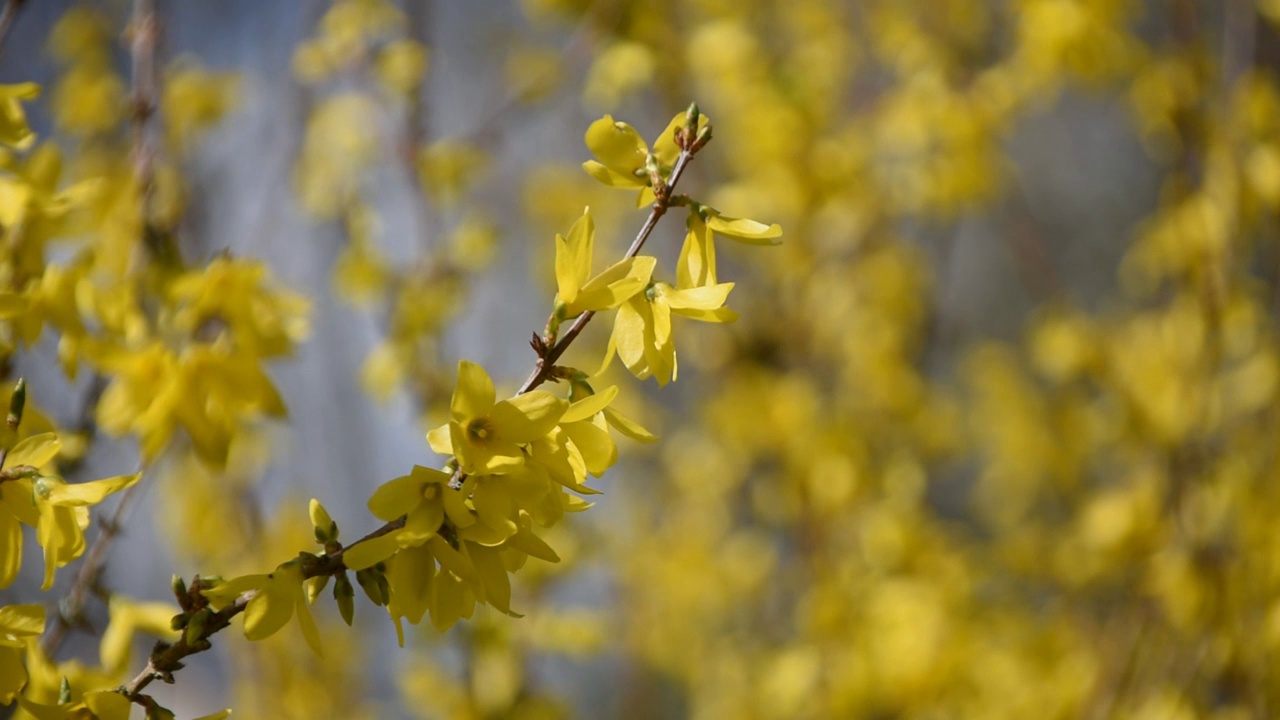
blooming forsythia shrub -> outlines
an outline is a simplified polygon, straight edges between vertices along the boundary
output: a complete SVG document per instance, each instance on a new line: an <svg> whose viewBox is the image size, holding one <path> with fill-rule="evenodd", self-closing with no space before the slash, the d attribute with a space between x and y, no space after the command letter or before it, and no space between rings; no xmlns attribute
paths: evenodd
<svg viewBox="0 0 1280 720"><path fill-rule="evenodd" d="M287 496L277 513L254 499L287 407L272 375L312 333L312 304L252 257L194 250L187 221L205 189L190 172L203 141L248 97L243 80L187 57L159 60L166 24L151 0L135 0L128 19L86 6L63 13L46 38L55 80L0 85L0 371L14 391L0 439L0 588L42 585L49 603L0 601L0 704L18 718L167 716L206 701L203 650L230 653L224 704L255 717L495 717L686 717L1263 718L1280 705L1280 574L1276 573L1280 352L1276 334L1280 200L1280 4L1270 0L859 0L521 1L525 24L500 44L505 97L494 114L449 135L427 120L436 98L423 85L458 62L427 42L446 20L419 0L335 0L310 20L288 66L305 111L286 177L304 220L342 235L329 273L333 292L379 327L357 379L375 400L408 399L425 426L419 464L369 490L367 527L341 529L319 501ZM532 337L532 371L513 392L450 344L491 267L524 251L505 238L492 186L516 183L501 153L505 119L574 100L593 110L581 169L550 160L528 172L521 238L548 304ZM164 528L176 562L201 574L173 581L171 603L154 588L109 586L101 572L116 534L152 519ZM1082 147L1108 132L1134 148L1127 160L1151 177L1069 208L1060 177L1108 188ZM410 258L388 244L387 174L413 191ZM1013 290L997 297L1016 332L967 310L977 287ZM1074 108L1069 120L1047 167L1027 164L1044 126ZM141 468L104 467L90 451L110 438L136 446ZM53 359L73 390L16 379L22 370ZM97 663L69 659L68 636L100 629ZM352 624L361 597L386 610L395 633ZM45 412L36 401L83 391L79 416ZM372 698L363 681L388 667L398 699ZM972 248L988 238L1005 253L974 277ZM1093 219L1120 205L1133 215L1095 240ZM638 207L635 242L615 253L608 242ZM149 486L160 510L154 519L126 512ZM691 108L656 131L692 93L716 119ZM597 500L607 470L610 506L568 519ZM388 661L377 650L390 637L409 648ZM1075 248L1106 249L1072 270ZM135 635L156 644L137 658Z"/></svg>

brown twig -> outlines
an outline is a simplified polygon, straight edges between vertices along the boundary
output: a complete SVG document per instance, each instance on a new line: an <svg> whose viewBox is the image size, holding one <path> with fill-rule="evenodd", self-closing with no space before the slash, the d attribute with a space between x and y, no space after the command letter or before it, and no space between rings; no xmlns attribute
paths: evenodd
<svg viewBox="0 0 1280 720"><path fill-rule="evenodd" d="M7 39L11 31L18 14L24 5L26 0L8 0L0 14L0 54L2 54Z"/></svg>

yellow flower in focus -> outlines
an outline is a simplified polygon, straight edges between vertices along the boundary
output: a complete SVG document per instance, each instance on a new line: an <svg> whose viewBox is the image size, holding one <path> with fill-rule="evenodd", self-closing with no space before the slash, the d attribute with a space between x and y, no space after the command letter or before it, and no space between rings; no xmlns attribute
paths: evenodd
<svg viewBox="0 0 1280 720"><path fill-rule="evenodd" d="M318 629L308 607L303 587L304 576L301 567L295 561L279 565L273 573L242 576L225 582L202 592L215 608L220 610L234 603L238 598L247 593L252 593L244 612L244 633L246 638L253 641L265 639L282 629L296 614L304 637L309 647L319 656L323 656Z"/></svg>
<svg viewBox="0 0 1280 720"><path fill-rule="evenodd" d="M43 634L45 626L45 608L41 605L13 605L0 608L0 706L12 703L17 694L26 684L28 677L23 661L23 653L28 642L33 641Z"/></svg>
<svg viewBox="0 0 1280 720"><path fill-rule="evenodd" d="M567 403L548 392L536 390L496 403L496 393L491 378L481 366L464 360L459 363L458 381L451 400L452 421L429 432L428 441L437 453L456 455L463 472L470 474L492 474L512 471L523 464L525 458L520 445L529 443L551 432L567 407Z"/></svg>
<svg viewBox="0 0 1280 720"><path fill-rule="evenodd" d="M10 85L0 85L0 143L23 151L35 143L35 135L29 128L21 101L34 99L39 96L40 86L34 83L21 83Z"/></svg>
<svg viewBox="0 0 1280 720"><path fill-rule="evenodd" d="M735 283L723 283L701 287L679 288L659 282L651 285L646 291L631 298L619 307L601 371L608 366L616 352L628 369L639 379L655 376L660 386L677 378L678 372L671 321L672 313L706 322L725 323L735 321L737 314L723 305Z"/></svg>
<svg viewBox="0 0 1280 720"><path fill-rule="evenodd" d="M556 273L558 289L556 302L564 305L563 318L573 318L585 312L592 312L615 307L642 290L648 283L656 264L655 258L645 256L629 258L616 263L595 277L590 278L594 241L594 223L588 208L570 230L567 238L556 234Z"/></svg>
<svg viewBox="0 0 1280 720"><path fill-rule="evenodd" d="M597 159L583 163L583 169L595 179L608 186L629 189L638 187L637 207L641 207L654 201L655 197L651 186L652 180L649 171L651 162L661 176L666 177L674 165L680 152L675 140L675 132L686 123L686 113L678 113L670 122L655 142L652 151L634 128L625 122L616 122L609 114L594 122L586 131L585 142ZM704 115L699 115L698 130L707 126L709 119Z"/></svg>
<svg viewBox="0 0 1280 720"><path fill-rule="evenodd" d="M358 570L370 567L394 554L398 549L422 545L436 533L447 515L456 527L465 527L475 521L465 505L465 492L449 487L450 474L416 465L409 475L396 478L380 486L369 499L368 508L374 516L385 521L392 521L406 515L405 525L401 530L356 544L343 553L343 562L349 569Z"/></svg>

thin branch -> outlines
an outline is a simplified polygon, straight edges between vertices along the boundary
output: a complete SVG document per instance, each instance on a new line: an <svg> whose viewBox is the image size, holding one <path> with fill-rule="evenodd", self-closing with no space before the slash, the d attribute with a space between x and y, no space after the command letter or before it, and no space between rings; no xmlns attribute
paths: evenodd
<svg viewBox="0 0 1280 720"><path fill-rule="evenodd" d="M8 0L0 14L0 54L2 54L7 40L19 12L25 4L26 0Z"/></svg>

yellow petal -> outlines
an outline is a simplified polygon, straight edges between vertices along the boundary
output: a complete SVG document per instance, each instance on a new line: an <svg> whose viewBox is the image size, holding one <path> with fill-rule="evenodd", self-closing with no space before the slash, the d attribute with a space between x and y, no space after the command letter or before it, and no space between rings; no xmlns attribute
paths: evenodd
<svg viewBox="0 0 1280 720"><path fill-rule="evenodd" d="M29 437L21 441L10 451L5 460L4 465L7 469L21 465L29 465L37 468L42 467L55 457L61 446L60 441L55 433L45 433Z"/></svg>
<svg viewBox="0 0 1280 720"><path fill-rule="evenodd" d="M366 504L369 510L375 517L385 521L391 521L411 512L423 501L423 491L427 481L423 479L412 474L390 480L377 488Z"/></svg>
<svg viewBox="0 0 1280 720"><path fill-rule="evenodd" d="M683 289L676 289L664 284L658 284L656 295L662 298L674 310L692 309L697 310L712 310L722 307L735 284L730 282L713 285Z"/></svg>
<svg viewBox="0 0 1280 720"><path fill-rule="evenodd" d="M53 484L47 498L51 504L66 507L81 507L93 505L102 501L106 496L133 485L141 478L141 472L132 475L120 476L83 483L71 484Z"/></svg>
<svg viewBox="0 0 1280 720"><path fill-rule="evenodd" d="M511 587L509 576L503 564L499 551L495 548L467 542L465 546L482 584L486 602L503 613L516 617L521 616L511 611L510 604Z"/></svg>
<svg viewBox="0 0 1280 720"><path fill-rule="evenodd" d="M496 432L504 439L517 443L526 443L543 436L551 431L569 406L567 402L546 391L536 390L503 401L495 405L491 416L496 428Z"/></svg>
<svg viewBox="0 0 1280 720"><path fill-rule="evenodd" d="M717 284L714 240L713 235L697 213L690 213L688 220L688 230L677 265L677 286L683 288L689 288Z"/></svg>
<svg viewBox="0 0 1280 720"><path fill-rule="evenodd" d="M656 265L656 259L649 256L640 256L619 261L588 282L582 287L576 300L569 304L569 315L573 316L586 311L596 311L614 307L639 293L647 286Z"/></svg>
<svg viewBox="0 0 1280 720"><path fill-rule="evenodd" d="M493 382L487 372L479 365L463 359L459 363L457 384L452 397L451 408L453 419L463 424L471 419L486 416L494 405L495 393Z"/></svg>
<svg viewBox="0 0 1280 720"><path fill-rule="evenodd" d="M607 115L590 125L584 137L587 146L601 163L607 168L622 175L629 175L635 170L644 167L648 149L646 144L637 131L625 122L615 122L611 116Z"/></svg>
<svg viewBox="0 0 1280 720"><path fill-rule="evenodd" d="M556 235L556 273L558 289L558 301L568 304L573 302L582 286L590 276L593 252L594 234L594 224L588 208L572 227L567 237Z"/></svg>
<svg viewBox="0 0 1280 720"><path fill-rule="evenodd" d="M648 310L649 302L643 298L637 299L633 298L619 306L615 320L612 337L612 341L620 358L626 367L634 373L637 377L641 377L641 369L648 367L645 363L645 319L642 313L652 316Z"/></svg>
<svg viewBox="0 0 1280 720"><path fill-rule="evenodd" d="M619 391L616 385L572 403L561 418L560 423L570 423L585 420L597 414L610 404L617 395Z"/></svg>
<svg viewBox="0 0 1280 720"><path fill-rule="evenodd" d="M306 642L313 652L319 657L323 657L323 651L319 632L317 626L308 606L301 584L294 585L294 605L299 624Z"/></svg>
<svg viewBox="0 0 1280 720"><path fill-rule="evenodd" d="M614 171L595 161L585 161L582 166L585 171L598 181L609 187L618 187L627 188L644 186L647 181L634 175L624 175Z"/></svg>
<svg viewBox="0 0 1280 720"><path fill-rule="evenodd" d="M391 563L387 573L391 594L388 610L393 616L404 617L412 624L417 625L430 606L433 582L436 572L435 560L429 548L425 547L409 548L400 552Z"/></svg>
<svg viewBox="0 0 1280 720"><path fill-rule="evenodd" d="M454 453L451 436L450 423L446 423L429 431L426 436L429 445L434 452L443 455L453 455Z"/></svg>
<svg viewBox="0 0 1280 720"><path fill-rule="evenodd" d="M612 408L606 408L603 412L605 418L609 425L627 437L638 442L647 443L655 442L658 438L638 423L623 415Z"/></svg>
<svg viewBox="0 0 1280 720"><path fill-rule="evenodd" d="M395 533L389 533L384 535L355 544L343 551L342 558L343 564L349 569L356 571L366 569L390 557L401 549Z"/></svg>
<svg viewBox="0 0 1280 720"><path fill-rule="evenodd" d="M710 215L706 222L708 227L715 232L745 243L759 245L776 245L781 244L780 237L782 233L781 227L777 224L767 225L753 220L742 218L732 218L719 215Z"/></svg>
<svg viewBox="0 0 1280 720"><path fill-rule="evenodd" d="M0 637L11 636L16 640L28 637L37 637L44 632L46 619L46 611L43 605L30 604L5 606L0 607Z"/></svg>
<svg viewBox="0 0 1280 720"><path fill-rule="evenodd" d="M124 696L113 691L95 691L85 693L83 697L84 703L93 713L97 720L128 720L132 704L130 700Z"/></svg>
<svg viewBox="0 0 1280 720"><path fill-rule="evenodd" d="M586 469L598 478L617 461L617 450L615 444L607 431L590 422L566 423L562 428L582 456Z"/></svg>
<svg viewBox="0 0 1280 720"><path fill-rule="evenodd" d="M21 525L14 515L0 507L0 588L7 587L12 583L21 567L23 538ZM2 628L3 619L2 614L6 608L0 608L0 628Z"/></svg>

